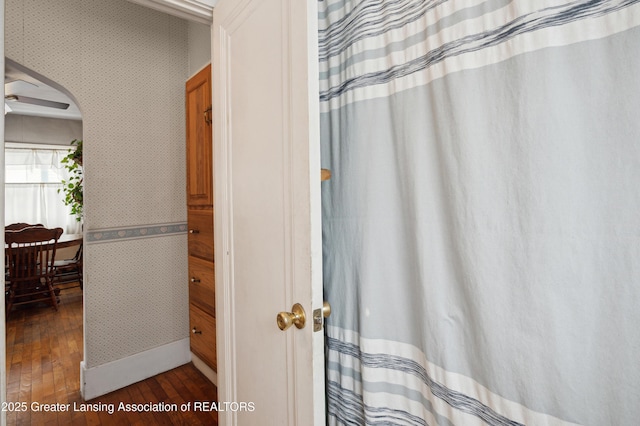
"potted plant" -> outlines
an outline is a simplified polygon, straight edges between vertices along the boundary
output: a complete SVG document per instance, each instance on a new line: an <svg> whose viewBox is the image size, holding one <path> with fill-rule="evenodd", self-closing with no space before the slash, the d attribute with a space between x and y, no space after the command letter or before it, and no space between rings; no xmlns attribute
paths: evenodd
<svg viewBox="0 0 640 426"><path fill-rule="evenodd" d="M65 205L71 206L71 214L75 215L77 221L81 221L83 213L83 172L82 168L83 148L83 141L75 139L70 144L76 148L71 148L61 162L69 172L69 176L68 180L62 180L62 188L57 191L63 190L65 196L63 201Z"/></svg>

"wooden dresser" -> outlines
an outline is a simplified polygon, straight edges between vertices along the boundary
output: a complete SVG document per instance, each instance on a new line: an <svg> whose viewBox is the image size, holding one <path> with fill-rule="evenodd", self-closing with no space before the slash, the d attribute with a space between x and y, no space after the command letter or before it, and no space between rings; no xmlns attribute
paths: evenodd
<svg viewBox="0 0 640 426"><path fill-rule="evenodd" d="M187 188L189 275L190 326L191 332L190 346L192 353L215 371L217 370L216 355L215 291L214 268L213 221L213 177L211 89L211 66L209 65L186 82L186 130Z"/></svg>

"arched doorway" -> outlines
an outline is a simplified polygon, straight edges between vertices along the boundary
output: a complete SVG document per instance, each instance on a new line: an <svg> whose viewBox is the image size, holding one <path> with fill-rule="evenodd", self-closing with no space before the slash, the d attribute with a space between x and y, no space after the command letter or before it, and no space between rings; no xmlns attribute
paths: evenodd
<svg viewBox="0 0 640 426"><path fill-rule="evenodd" d="M56 252L56 260L71 259L81 253L82 235L82 224L71 212L71 207L64 204L63 182L70 182L70 176L63 160L74 147L69 144L73 139L82 140L82 121L80 111L72 95L54 82L6 58L5 63L5 204L5 225L18 222L43 224L47 228L62 227L65 243ZM39 401L54 398L51 402L57 402L62 388L80 388L79 370L83 347L83 296L77 274L70 280L60 281L57 286L58 312L47 305L30 304L12 309L6 319L7 392L6 400L21 400L20 395L28 392ZM11 412L6 418L11 424Z"/></svg>

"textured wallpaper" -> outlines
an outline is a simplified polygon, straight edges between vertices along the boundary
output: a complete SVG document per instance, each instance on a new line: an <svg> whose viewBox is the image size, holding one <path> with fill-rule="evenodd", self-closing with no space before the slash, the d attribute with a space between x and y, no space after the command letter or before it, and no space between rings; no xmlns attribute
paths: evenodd
<svg viewBox="0 0 640 426"><path fill-rule="evenodd" d="M91 300L91 307L86 309L86 347L92 366L99 365L188 336L188 287L177 283L186 282L186 274L176 267L176 253L187 253L187 233L178 236L118 241L110 243L90 244L91 256L87 256L85 266L89 271L90 282L84 286L85 300ZM154 254L142 259L140 253Z"/></svg>
<svg viewBox="0 0 640 426"><path fill-rule="evenodd" d="M85 230L90 236L107 230L117 236L119 229L142 228L162 224L178 224L186 222L185 191L185 135L184 86L189 70L187 22L123 0L6 0L6 56L64 86L77 100L83 115L85 182ZM186 233L172 232L147 238L123 238L88 244L85 250L86 363L88 368L188 337L187 255Z"/></svg>

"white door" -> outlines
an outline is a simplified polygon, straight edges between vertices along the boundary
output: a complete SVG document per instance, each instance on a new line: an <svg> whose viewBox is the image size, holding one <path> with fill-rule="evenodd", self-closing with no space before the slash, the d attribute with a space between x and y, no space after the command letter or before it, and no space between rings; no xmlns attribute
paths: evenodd
<svg viewBox="0 0 640 426"><path fill-rule="evenodd" d="M323 331L314 332L312 312L322 307L322 255L320 209L320 169L317 46L317 0L220 0L214 9L214 23L212 28L214 121L216 309L218 337L218 401L235 402L237 411L219 412L221 425L325 425ZM281 311L289 311L296 302L306 311L306 327L280 331L275 317Z"/></svg>

